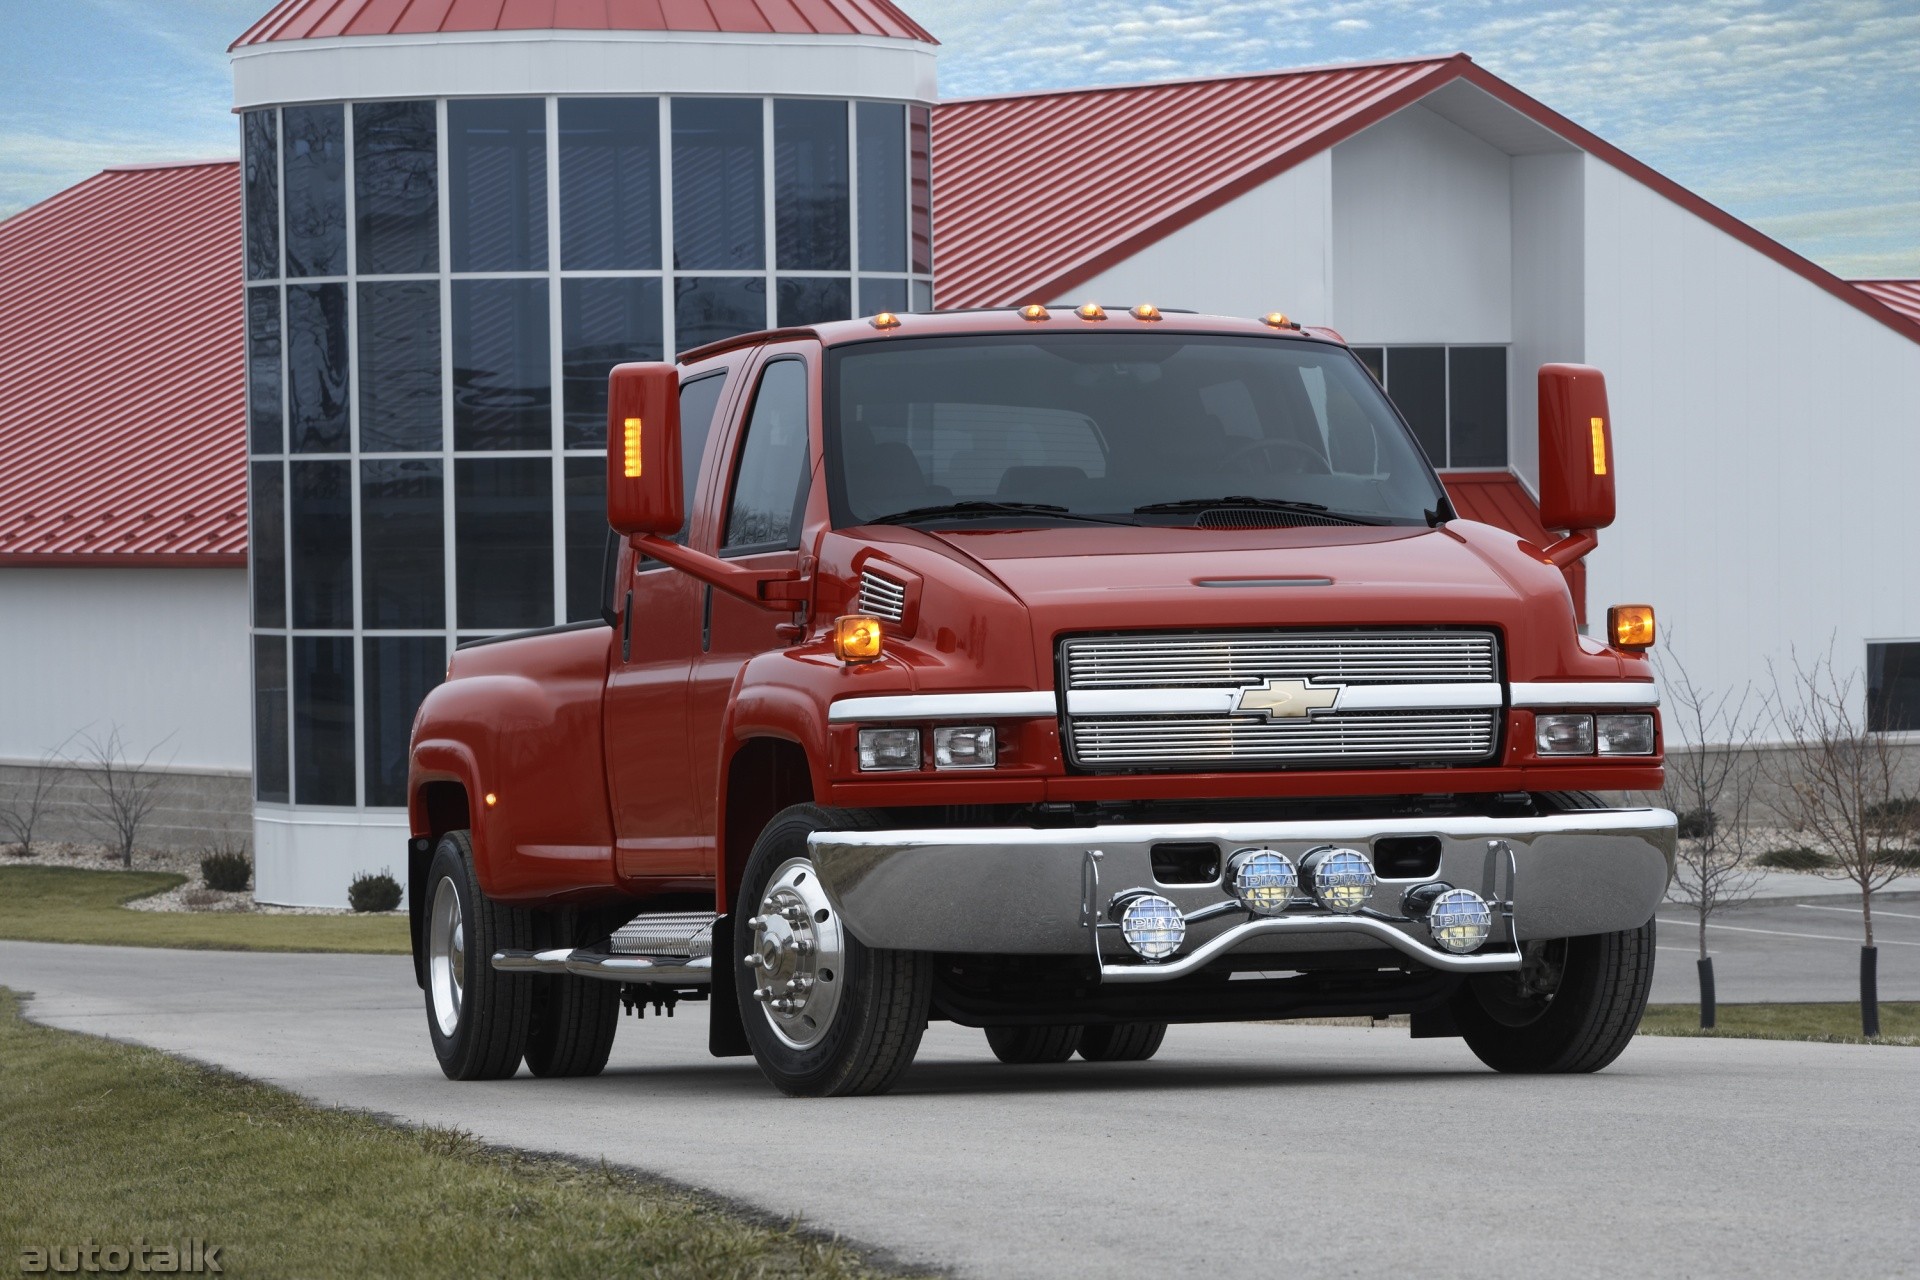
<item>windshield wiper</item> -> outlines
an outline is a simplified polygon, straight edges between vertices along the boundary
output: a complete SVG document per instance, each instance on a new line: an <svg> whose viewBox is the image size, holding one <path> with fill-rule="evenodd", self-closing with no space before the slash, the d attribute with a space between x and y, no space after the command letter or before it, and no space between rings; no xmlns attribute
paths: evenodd
<svg viewBox="0 0 1920 1280"><path fill-rule="evenodd" d="M1198 498L1148 504L1134 508L1134 514L1169 514L1225 508L1245 508L1291 512L1359 525L1372 525L1380 522L1365 517L1332 511L1325 504L1240 495L1231 495L1215 498Z"/></svg>
<svg viewBox="0 0 1920 1280"><path fill-rule="evenodd" d="M982 500L965 500L913 508L863 521L867 524L906 524L928 519L957 518L987 518L1004 515L1041 515L1051 518L1136 527L1138 522L1121 518L1076 512L1055 504Z"/></svg>

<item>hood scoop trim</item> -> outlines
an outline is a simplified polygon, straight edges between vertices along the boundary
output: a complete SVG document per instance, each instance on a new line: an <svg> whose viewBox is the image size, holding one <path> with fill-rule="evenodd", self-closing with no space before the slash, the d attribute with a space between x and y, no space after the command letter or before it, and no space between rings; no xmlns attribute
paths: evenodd
<svg viewBox="0 0 1920 1280"><path fill-rule="evenodd" d="M1206 588L1275 588L1298 587L1325 587L1335 585L1331 577L1309 576L1291 576L1289 577L1205 578L1193 580L1195 586Z"/></svg>

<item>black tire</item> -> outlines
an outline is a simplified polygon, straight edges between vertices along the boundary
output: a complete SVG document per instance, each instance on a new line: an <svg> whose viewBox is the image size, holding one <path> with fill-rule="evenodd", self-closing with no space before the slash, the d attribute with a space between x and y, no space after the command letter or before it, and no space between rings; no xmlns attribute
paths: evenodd
<svg viewBox="0 0 1920 1280"><path fill-rule="evenodd" d="M536 977L528 1037L524 1054L527 1066L535 1076L545 1078L589 1077L601 1074L608 1060L620 1022L620 987L618 983L573 975Z"/></svg>
<svg viewBox="0 0 1920 1280"><path fill-rule="evenodd" d="M1085 1061L1095 1062L1144 1061L1152 1058L1162 1045L1167 1029L1166 1023L1126 1023L1087 1026L1084 1031L1077 1051Z"/></svg>
<svg viewBox="0 0 1920 1280"><path fill-rule="evenodd" d="M1530 946L1528 980L1516 974L1486 974L1469 979L1452 999L1451 1011L1462 1036L1481 1062L1503 1073L1552 1074L1597 1072L1621 1054L1635 1033L1648 1001L1655 960L1655 922L1650 920L1639 928Z"/></svg>
<svg viewBox="0 0 1920 1280"><path fill-rule="evenodd" d="M482 892L474 869L470 837L466 831L453 831L440 838L430 865L425 906L426 1010L434 1051L447 1078L455 1080L506 1079L517 1072L527 1040L533 983L530 975L496 972L490 959L497 950L528 948L532 935L532 913L493 902ZM436 951L434 939L443 888L457 904L461 947ZM445 976L459 977L453 988L443 985ZM436 968L444 962L446 975Z"/></svg>
<svg viewBox="0 0 1920 1280"><path fill-rule="evenodd" d="M755 1060L771 1082L791 1096L842 1096L879 1094L891 1088L910 1066L924 1032L931 989L931 967L920 953L871 949L840 928L838 971L819 968L820 980L839 984L827 1022L808 1031L813 1040L795 1045L775 1026L775 1015L755 996L763 971L746 963L745 952L756 944L749 922L757 916L776 870L809 860L807 836L822 830L875 829L879 823L866 813L802 805L783 810L762 830L749 857L736 898L734 956L737 1004ZM837 920L821 916L820 925L837 927Z"/></svg>
<svg viewBox="0 0 1920 1280"><path fill-rule="evenodd" d="M1071 1058L1080 1045L1083 1028L1077 1025L1055 1025L990 1027L985 1032L988 1044L1000 1062L1011 1065L1064 1063Z"/></svg>

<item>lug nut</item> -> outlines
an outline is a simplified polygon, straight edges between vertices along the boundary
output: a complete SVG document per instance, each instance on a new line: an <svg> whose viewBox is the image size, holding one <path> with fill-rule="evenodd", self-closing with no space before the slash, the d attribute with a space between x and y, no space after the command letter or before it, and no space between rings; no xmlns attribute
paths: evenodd
<svg viewBox="0 0 1920 1280"><path fill-rule="evenodd" d="M755 916L749 918L746 922L747 926L752 929L759 929L763 927L765 922L763 917L759 916Z"/></svg>

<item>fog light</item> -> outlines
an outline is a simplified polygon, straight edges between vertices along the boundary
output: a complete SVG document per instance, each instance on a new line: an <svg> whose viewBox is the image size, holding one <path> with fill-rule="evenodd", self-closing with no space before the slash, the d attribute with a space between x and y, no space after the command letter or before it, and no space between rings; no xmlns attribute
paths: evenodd
<svg viewBox="0 0 1920 1280"><path fill-rule="evenodd" d="M921 762L921 737L918 728L877 728L860 730L858 736L859 767L863 771L898 771L919 769Z"/></svg>
<svg viewBox="0 0 1920 1280"><path fill-rule="evenodd" d="M1370 898L1375 881L1375 873L1370 861L1361 853L1352 849L1323 846L1309 852L1302 860L1300 870L1303 883L1316 902L1326 910L1344 914L1359 910Z"/></svg>
<svg viewBox="0 0 1920 1280"><path fill-rule="evenodd" d="M1588 715L1553 714L1536 716L1536 747L1540 755L1592 755L1595 749L1595 733L1593 717Z"/></svg>
<svg viewBox="0 0 1920 1280"><path fill-rule="evenodd" d="M1601 715L1597 717L1597 737L1599 753L1605 755L1652 755L1655 747L1654 716L1642 714L1624 715Z"/></svg>
<svg viewBox="0 0 1920 1280"><path fill-rule="evenodd" d="M1455 888L1447 890L1433 899L1427 915L1427 926L1435 943L1443 949L1454 954L1465 954L1476 950L1484 944L1491 933L1492 913L1487 903L1477 894L1468 890Z"/></svg>
<svg viewBox="0 0 1920 1280"><path fill-rule="evenodd" d="M1275 850L1263 848L1245 848L1235 852L1228 862L1227 879L1229 892L1245 908L1261 915L1279 915L1292 903L1298 885L1298 876L1293 866L1285 856Z"/></svg>
<svg viewBox="0 0 1920 1280"><path fill-rule="evenodd" d="M953 769L992 768L997 762L996 730L990 726L969 726L965 727L936 727L933 732L934 762L938 769Z"/></svg>
<svg viewBox="0 0 1920 1280"><path fill-rule="evenodd" d="M1175 903L1159 895L1147 893L1126 899L1121 909L1119 922L1123 938L1136 953L1146 960L1153 961L1164 959L1176 952L1183 943L1186 927L1185 921Z"/></svg>

